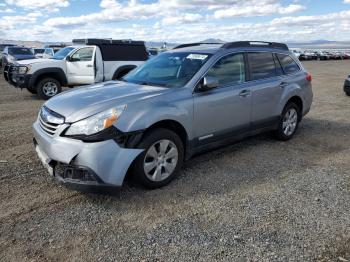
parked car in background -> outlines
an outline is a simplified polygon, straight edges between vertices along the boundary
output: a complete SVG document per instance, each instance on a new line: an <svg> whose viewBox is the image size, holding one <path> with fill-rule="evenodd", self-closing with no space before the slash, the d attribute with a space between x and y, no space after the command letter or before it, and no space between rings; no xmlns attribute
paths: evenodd
<svg viewBox="0 0 350 262"><path fill-rule="evenodd" d="M317 57L317 60L328 60L330 59L330 55L328 53L321 51L316 51L315 53Z"/></svg>
<svg viewBox="0 0 350 262"><path fill-rule="evenodd" d="M347 52L342 52L343 58L345 60L350 59L350 54L346 53Z"/></svg>
<svg viewBox="0 0 350 262"><path fill-rule="evenodd" d="M5 47L16 46L12 44L0 44L0 67L2 67L2 58L3 54L2 54L5 48Z"/></svg>
<svg viewBox="0 0 350 262"><path fill-rule="evenodd" d="M47 58L48 59L53 57L55 53L62 49L63 48L67 46L67 45L62 43L60 44L49 44L44 46L45 52L44 50L43 58Z"/></svg>
<svg viewBox="0 0 350 262"><path fill-rule="evenodd" d="M13 63L17 61L32 59L36 59L35 58L34 54L31 48L22 47L16 46L8 46L6 47L5 47L2 53L2 62L1 60L2 67L4 67L9 63Z"/></svg>
<svg viewBox="0 0 350 262"><path fill-rule="evenodd" d="M0 44L0 52L4 52L2 51L6 48L5 47L17 46L13 44Z"/></svg>
<svg viewBox="0 0 350 262"><path fill-rule="evenodd" d="M36 58L43 58L43 57L45 50L44 48L33 48L33 51Z"/></svg>
<svg viewBox="0 0 350 262"><path fill-rule="evenodd" d="M103 186L121 186L128 170L134 181L148 188L162 187L170 182L181 168L183 161L200 152L230 143L243 137L272 130L278 139L285 141L290 139L294 136L303 117L309 112L313 97L311 85L311 77L284 44L277 43L245 42L233 42L224 44L206 45L199 43L181 45L170 51L160 54L123 77L120 81L108 82L66 92L49 100L43 105L33 126L35 147L39 157L48 171L61 181L73 184Z"/></svg>
<svg viewBox="0 0 350 262"><path fill-rule="evenodd" d="M345 79L344 87L344 91L346 94L346 95L350 96L350 74L346 80Z"/></svg>
<svg viewBox="0 0 350 262"><path fill-rule="evenodd" d="M67 86L71 87L79 85L85 85L120 78L139 65L148 59L147 51L144 42L140 41L122 40L86 39L73 40L74 46L69 46L62 49L55 53L52 59L41 59L21 61L11 64L4 70L5 79L14 87L25 88L31 93L36 94L43 99L48 99L56 95L62 91L62 86Z"/></svg>
<svg viewBox="0 0 350 262"><path fill-rule="evenodd" d="M43 58L48 59L52 58L55 54L56 53L61 49L63 48L54 48L48 47L50 48L45 48L44 51L42 59Z"/></svg>
<svg viewBox="0 0 350 262"><path fill-rule="evenodd" d="M299 60L302 61L307 61L312 60L317 57L316 56L315 54L308 51L302 51L299 56Z"/></svg>
<svg viewBox="0 0 350 262"><path fill-rule="evenodd" d="M295 57L299 59L301 54L302 54L300 51L296 50L292 50L292 51L295 56Z"/></svg>
<svg viewBox="0 0 350 262"><path fill-rule="evenodd" d="M332 59L337 60L343 60L343 54L340 52L332 52Z"/></svg>

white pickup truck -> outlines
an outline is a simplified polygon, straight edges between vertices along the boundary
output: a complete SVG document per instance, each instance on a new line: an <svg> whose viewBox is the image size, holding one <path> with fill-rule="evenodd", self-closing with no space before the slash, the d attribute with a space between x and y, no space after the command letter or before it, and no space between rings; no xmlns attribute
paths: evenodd
<svg viewBox="0 0 350 262"><path fill-rule="evenodd" d="M36 94L43 99L48 99L62 91L62 86L74 87L72 86L91 84L120 78L149 58L144 42L140 41L100 39L79 39L73 41L73 46L66 47L57 52L51 59L40 59L24 60L8 65L4 68L4 76L7 82L16 87L25 88L31 93Z"/></svg>

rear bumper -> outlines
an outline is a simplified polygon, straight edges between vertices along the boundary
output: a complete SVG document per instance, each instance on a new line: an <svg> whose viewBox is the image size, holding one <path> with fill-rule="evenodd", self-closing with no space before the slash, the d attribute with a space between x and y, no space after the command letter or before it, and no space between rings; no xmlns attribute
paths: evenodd
<svg viewBox="0 0 350 262"><path fill-rule="evenodd" d="M4 68L3 74L6 81L13 86L19 88L29 88L30 86L30 82L32 75L30 74L18 74L15 70L14 72L14 68L11 64L7 64Z"/></svg>
<svg viewBox="0 0 350 262"><path fill-rule="evenodd" d="M55 178L64 183L81 185L98 186L122 186L126 174L130 166L135 159L143 150L141 149L135 149L121 148L115 141L110 140L99 142L87 143L79 140L63 137L56 134L51 136L44 132L37 121L33 124L34 142L48 158L47 164L52 168ZM63 125L61 131L68 127Z"/></svg>
<svg viewBox="0 0 350 262"><path fill-rule="evenodd" d="M346 79L344 85L344 92L349 93L350 93L350 79Z"/></svg>

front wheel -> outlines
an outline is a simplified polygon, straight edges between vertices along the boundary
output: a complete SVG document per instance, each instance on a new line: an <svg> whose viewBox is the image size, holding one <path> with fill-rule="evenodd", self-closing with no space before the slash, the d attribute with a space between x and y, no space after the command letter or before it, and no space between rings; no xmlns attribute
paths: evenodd
<svg viewBox="0 0 350 262"><path fill-rule="evenodd" d="M344 93L348 96L350 96L350 92L346 92Z"/></svg>
<svg viewBox="0 0 350 262"><path fill-rule="evenodd" d="M276 131L276 135L279 140L286 141L291 139L295 134L298 128L299 123L301 119L301 111L299 107L299 106L292 102L289 102L285 107L282 113L278 128Z"/></svg>
<svg viewBox="0 0 350 262"><path fill-rule="evenodd" d="M54 96L58 94L62 91L61 84L56 79L47 77L49 78L47 78L42 79L37 85L36 88L38 96L42 99L47 100Z"/></svg>
<svg viewBox="0 0 350 262"><path fill-rule="evenodd" d="M177 134L169 130L160 128L152 131L145 135L138 147L146 150L137 158L133 164L132 171L133 178L135 182L147 188L154 189L167 185L176 175L181 168L184 158L184 149L182 141Z"/></svg>

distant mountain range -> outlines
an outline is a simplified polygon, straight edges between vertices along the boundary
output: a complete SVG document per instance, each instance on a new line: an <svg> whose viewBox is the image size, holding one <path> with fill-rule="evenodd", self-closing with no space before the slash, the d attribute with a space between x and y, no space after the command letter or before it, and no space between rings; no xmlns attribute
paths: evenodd
<svg viewBox="0 0 350 262"><path fill-rule="evenodd" d="M311 49L350 49L350 41L340 41L318 40L307 42L286 42L290 48ZM42 47L46 44L56 44L62 42L50 42L30 41L10 40L0 39L0 44L14 44L23 46L39 48ZM146 47L150 47L161 48L165 42L155 41L146 42ZM219 39L212 38L208 38L208 39L198 42L203 43L225 43L226 41ZM172 48L182 43L171 43L167 42L166 44L167 48ZM70 42L65 44L71 44Z"/></svg>

